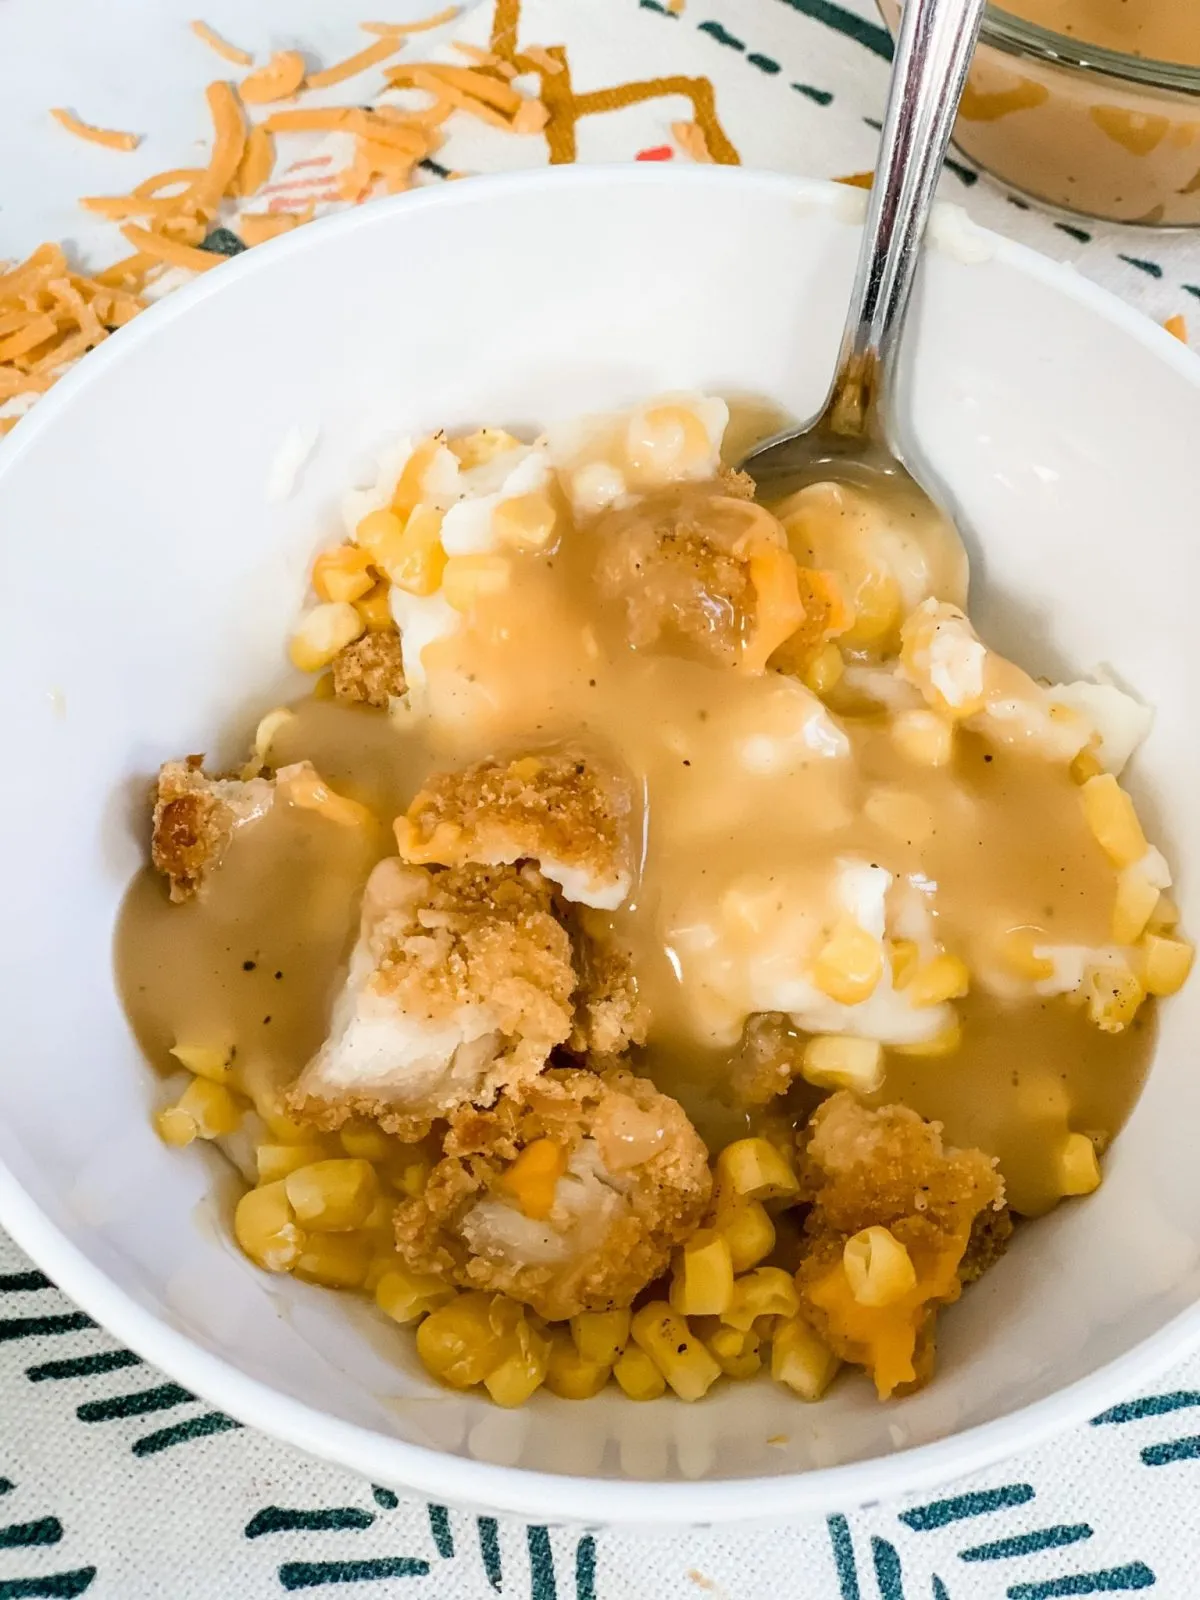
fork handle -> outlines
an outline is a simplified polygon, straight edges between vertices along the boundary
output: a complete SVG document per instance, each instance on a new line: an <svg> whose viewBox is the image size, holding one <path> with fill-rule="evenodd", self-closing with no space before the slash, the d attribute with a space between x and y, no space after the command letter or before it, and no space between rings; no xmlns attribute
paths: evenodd
<svg viewBox="0 0 1200 1600"><path fill-rule="evenodd" d="M826 426L845 437L886 437L886 408L921 245L984 10L986 0L904 0L876 165L837 372L822 416Z"/></svg>

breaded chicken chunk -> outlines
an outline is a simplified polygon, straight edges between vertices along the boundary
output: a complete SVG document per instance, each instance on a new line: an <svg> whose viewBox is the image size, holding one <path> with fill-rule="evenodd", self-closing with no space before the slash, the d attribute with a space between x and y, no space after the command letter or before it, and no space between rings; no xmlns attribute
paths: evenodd
<svg viewBox="0 0 1200 1600"><path fill-rule="evenodd" d="M184 902L200 891L208 875L218 866L237 828L262 818L270 809L276 795L271 780L260 778L241 780L208 778L202 771L203 755L192 755L181 761L166 762L160 770L156 786L151 851L153 866L168 879L171 901Z"/></svg>
<svg viewBox="0 0 1200 1600"><path fill-rule="evenodd" d="M522 756L509 761L483 760L462 771L440 773L430 779L395 826L399 852L408 861L456 866L469 862L493 865L529 860L559 886L565 899L598 908L613 909L623 901L630 887L629 844L631 801L628 784L577 751Z"/></svg>
<svg viewBox="0 0 1200 1600"><path fill-rule="evenodd" d="M628 1306L639 1291L666 1268L671 1252L700 1222L712 1187L705 1146L679 1105L646 1081L619 1069L602 1075L582 1070L553 1068L515 1094L505 1094L489 1112L465 1108L451 1118L444 1159L435 1167L421 1196L401 1203L396 1214L397 1248L410 1267L467 1288L503 1292L553 1321L585 1311Z"/></svg>
<svg viewBox="0 0 1200 1600"><path fill-rule="evenodd" d="M746 1021L739 1046L730 1064L729 1085L732 1098L737 1105L748 1107L765 1106L772 1100L787 1093L801 1072L805 1040L785 1013L767 1012L752 1015Z"/></svg>
<svg viewBox="0 0 1200 1600"><path fill-rule="evenodd" d="M631 952L608 930L596 924L597 920L585 910L572 914L566 922L572 939L577 980L574 1024L567 1048L574 1053L591 1057L614 1058L623 1055L631 1046L645 1043L650 1017L639 990Z"/></svg>
<svg viewBox="0 0 1200 1600"><path fill-rule="evenodd" d="M742 641L752 626L756 598L747 558L734 550L744 530L740 501L732 496L700 495L691 487L664 489L628 508L608 513L595 531L600 553L595 574L602 596L623 602L629 641L637 649L660 645L727 665L736 663Z"/></svg>
<svg viewBox="0 0 1200 1600"><path fill-rule="evenodd" d="M343 990L335 1004L329 1037L297 1081L290 1098L296 1114L324 1128L336 1128L352 1116L366 1115L403 1139L421 1138L434 1120L472 1102L489 1105L503 1088L521 1085L542 1070L552 1049L570 1035L575 982L569 937L553 913L553 889L534 868L505 866L428 869L389 858L374 868L364 894L360 930Z"/></svg>
<svg viewBox="0 0 1200 1600"><path fill-rule="evenodd" d="M797 1283L804 1313L838 1357L867 1368L882 1399L931 1377L934 1358L934 1322L938 1308L959 1298L963 1282L996 1258L1011 1228L1004 1205L1004 1185L993 1160L978 1150L954 1150L943 1145L941 1126L898 1104L871 1110L843 1091L822 1103L801 1135L801 1184L812 1205L806 1220ZM913 1271L881 1276L881 1288L857 1299L843 1259L847 1241L868 1229L884 1229L907 1251ZM977 1229L988 1247L973 1270L964 1271L964 1257ZM898 1255L883 1237L884 1257Z"/></svg>
<svg viewBox="0 0 1200 1600"><path fill-rule="evenodd" d="M399 630L393 628L364 634L337 653L331 665L335 695L338 699L361 703L385 710L391 699L403 695L406 689Z"/></svg>

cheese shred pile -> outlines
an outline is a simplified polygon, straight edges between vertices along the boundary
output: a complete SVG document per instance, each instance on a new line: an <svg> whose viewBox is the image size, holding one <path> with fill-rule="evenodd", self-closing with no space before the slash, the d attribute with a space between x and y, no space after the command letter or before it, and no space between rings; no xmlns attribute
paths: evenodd
<svg viewBox="0 0 1200 1600"><path fill-rule="evenodd" d="M60 246L45 243L23 263L0 263L0 434L6 433L69 365L138 313L158 280L170 270L208 271L241 248L259 245L310 220L316 208L265 195L276 168L276 137L311 132L339 133L350 139L351 158L335 181L340 199L357 204L377 193L397 194L413 186L417 169L440 146L442 124L459 112L517 135L539 133L550 119L545 104L514 87L512 65L487 51L461 47L467 65L423 61L387 69L389 88L401 92L400 104L305 105L304 95L343 83L399 54L412 36L452 21L458 10L452 6L416 23L363 23L374 42L329 67L309 73L299 52L281 51L263 65L198 20L190 25L197 37L233 65L250 69L237 85L218 79L205 90L213 134L207 166L166 170L136 185L129 193L83 197L82 207L115 223L132 252L94 277L72 271ZM68 133L116 151L133 150L139 135L94 127L58 108L52 114Z"/></svg>

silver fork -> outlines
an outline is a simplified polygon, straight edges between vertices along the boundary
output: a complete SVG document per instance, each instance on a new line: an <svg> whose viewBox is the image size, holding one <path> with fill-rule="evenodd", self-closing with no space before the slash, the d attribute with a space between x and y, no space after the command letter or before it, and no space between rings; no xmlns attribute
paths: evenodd
<svg viewBox="0 0 1200 1600"><path fill-rule="evenodd" d="M782 433L760 445L740 464L756 481L759 498L771 502L809 483L829 478L881 487L912 502L911 511L950 524L936 487L919 484L898 456L891 414L893 379L920 248L986 0L906 0L902 12L876 166L845 330L832 387L820 413L802 428Z"/></svg>

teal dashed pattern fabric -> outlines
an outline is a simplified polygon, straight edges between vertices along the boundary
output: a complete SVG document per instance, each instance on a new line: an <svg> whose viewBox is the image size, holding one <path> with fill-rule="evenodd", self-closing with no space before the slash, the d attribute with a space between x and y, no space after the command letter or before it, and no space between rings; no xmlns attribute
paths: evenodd
<svg viewBox="0 0 1200 1600"><path fill-rule="evenodd" d="M1154 1593L1156 1600L1200 1600L1200 1355L1149 1393L1118 1404L1066 1438L939 1494L801 1523L647 1538L604 1529L550 1529L407 1498L322 1464L246 1429L115 1343L0 1235L0 1600L273 1600L292 1594L377 1600L999 1600ZM681 13L659 0L524 0L522 42L567 45L577 91L679 73L711 79L722 124L746 164L828 178L871 169L891 45L869 0L687 0ZM1200 331L1200 247L1192 236L1123 229L1041 212L953 157L941 191L980 221L1070 263L1159 320L1190 308ZM581 122L579 160L686 160L671 123L692 114L686 102L675 96ZM89 228L72 209L74 196L39 181L37 203L7 190L0 220L0 255L18 256L70 225L86 247ZM468 129L424 165L427 181L541 158L534 145ZM337 22L337 5L293 0L287 36L319 45L331 60L353 47L356 11ZM268 0L249 0L220 22L234 38L271 34ZM460 37L487 43L490 0L467 0ZM198 58L174 87L196 96L212 63ZM205 244L227 254L241 241L220 229ZM32 15L32 0L0 0L5 16ZM142 63L143 76L178 70L174 61ZM83 0L57 0L63 29ZM71 102L65 86L45 103Z"/></svg>
<svg viewBox="0 0 1200 1600"><path fill-rule="evenodd" d="M420 1501L336 1470L242 1427L148 1366L81 1314L0 1234L0 1600L89 1596L91 1600L266 1600L291 1594L374 1600L756 1600L1042 1600L1153 1591L1163 1600L1196 1600L1200 1593L1200 1356L1149 1393L1114 1406L1060 1441L937 1494L803 1522L650 1537L603 1529L548 1528Z"/></svg>

